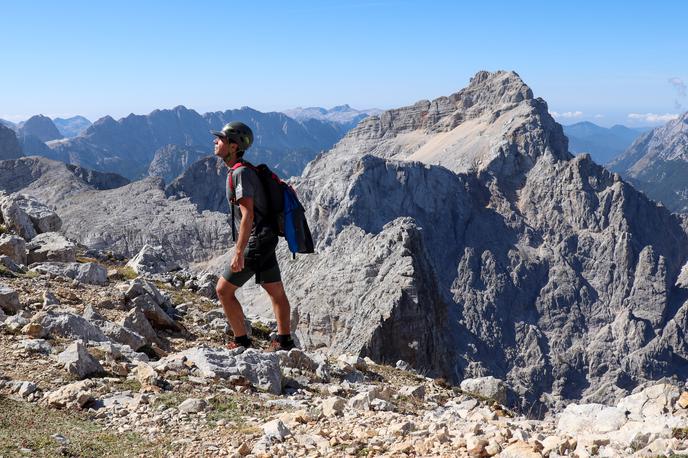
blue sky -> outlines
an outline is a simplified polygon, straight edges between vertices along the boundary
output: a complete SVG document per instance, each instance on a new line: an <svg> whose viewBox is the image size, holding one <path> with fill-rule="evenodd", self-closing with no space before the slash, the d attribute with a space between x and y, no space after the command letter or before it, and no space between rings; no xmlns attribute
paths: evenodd
<svg viewBox="0 0 688 458"><path fill-rule="evenodd" d="M103 2L37 0L0 3L0 39L3 44L0 77L0 118L19 121L39 112L53 117L82 114L93 120L106 114L118 117L181 105L203 112L250 106L265 112L301 106L333 106L347 103L356 108L393 108L457 92L479 70L515 69L564 125L587 119L599 124L656 125L669 116L688 110L688 38L685 34L688 1L645 2L445 1L432 2L371 0L329 1L131 1Z"/></svg>

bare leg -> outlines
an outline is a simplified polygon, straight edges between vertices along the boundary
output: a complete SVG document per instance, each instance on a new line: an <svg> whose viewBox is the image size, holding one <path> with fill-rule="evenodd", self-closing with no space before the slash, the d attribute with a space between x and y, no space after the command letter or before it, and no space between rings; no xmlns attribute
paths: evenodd
<svg viewBox="0 0 688 458"><path fill-rule="evenodd" d="M282 281L267 283L262 284L263 289L267 292L270 297L273 307L274 314L277 321L277 329L279 335L285 335L290 334L290 306Z"/></svg>
<svg viewBox="0 0 688 458"><path fill-rule="evenodd" d="M247 335L247 331L245 325L245 317L241 305L237 299L235 293L238 287L229 282L222 277L219 278L216 288L216 291L223 308L225 314L233 331L235 337Z"/></svg>

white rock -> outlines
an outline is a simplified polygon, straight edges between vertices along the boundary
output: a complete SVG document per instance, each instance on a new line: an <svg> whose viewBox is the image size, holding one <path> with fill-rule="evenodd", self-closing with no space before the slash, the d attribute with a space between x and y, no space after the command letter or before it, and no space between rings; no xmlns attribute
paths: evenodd
<svg viewBox="0 0 688 458"><path fill-rule="evenodd" d="M323 415L328 417L332 417L340 414L343 412L345 405L345 400L339 397L331 397L322 401L322 407Z"/></svg>
<svg viewBox="0 0 688 458"><path fill-rule="evenodd" d="M670 384L659 384L648 387L637 393L628 396L620 400L617 407L630 412L630 418L636 420L640 420L644 417L658 416L672 411L674 404L679 397L680 391L678 387Z"/></svg>
<svg viewBox="0 0 688 458"><path fill-rule="evenodd" d="M24 239L18 236L9 234L2 234L0 237L0 255L6 255L13 261L18 264L27 264L27 254L26 243Z"/></svg>
<svg viewBox="0 0 688 458"><path fill-rule="evenodd" d="M461 390L469 393L478 395L486 398L495 400L500 403L505 404L507 401L507 386L503 381L492 376L487 376L485 377L471 378L463 380L460 385Z"/></svg>
<svg viewBox="0 0 688 458"><path fill-rule="evenodd" d="M54 232L48 232L34 236L26 246L28 250L27 261L29 264L45 262L76 262L76 248L75 244L68 240L61 234Z"/></svg>
<svg viewBox="0 0 688 458"><path fill-rule="evenodd" d="M271 440L282 442L284 439L292 434L288 427L280 420L276 419L267 423L263 425L263 431L265 436Z"/></svg>
<svg viewBox="0 0 688 458"><path fill-rule="evenodd" d="M618 430L626 423L627 419L624 410L617 407L611 407L600 404L570 404L566 408L560 415L558 421L557 428L561 434L602 434Z"/></svg>
<svg viewBox="0 0 688 458"><path fill-rule="evenodd" d="M137 274L151 274L167 272L179 268L178 264L167 259L162 246L153 246L146 244L141 249L138 254L128 262L127 266L132 268Z"/></svg>
<svg viewBox="0 0 688 458"><path fill-rule="evenodd" d="M83 344L79 341L72 344L64 351L58 355L58 362L64 365L65 370L81 379L90 375L99 374L104 372L103 368L99 362L92 356L88 352Z"/></svg>
<svg viewBox="0 0 688 458"><path fill-rule="evenodd" d="M189 398L184 401L178 406L178 411L186 413L196 413L204 411L208 405L206 401L202 399L193 398Z"/></svg>

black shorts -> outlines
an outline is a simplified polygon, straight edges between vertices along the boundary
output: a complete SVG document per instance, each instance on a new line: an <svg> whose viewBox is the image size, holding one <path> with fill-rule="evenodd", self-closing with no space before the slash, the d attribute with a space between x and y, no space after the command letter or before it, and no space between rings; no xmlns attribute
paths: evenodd
<svg viewBox="0 0 688 458"><path fill-rule="evenodd" d="M277 234L269 230L265 230L260 233L251 236L244 252L244 269L238 272L231 271L231 262L225 269L223 273L223 278L237 287L243 286L252 276L256 275L256 284L271 283L281 281L281 275L275 251L278 240Z"/></svg>

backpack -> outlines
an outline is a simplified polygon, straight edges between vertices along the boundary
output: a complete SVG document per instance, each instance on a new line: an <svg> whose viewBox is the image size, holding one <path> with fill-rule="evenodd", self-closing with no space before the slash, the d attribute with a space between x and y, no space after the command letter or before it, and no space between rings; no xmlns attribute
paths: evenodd
<svg viewBox="0 0 688 458"><path fill-rule="evenodd" d="M256 172L265 191L269 209L269 215L263 215L272 225L278 235L286 239L293 258L295 258L296 253L314 253L314 245L305 215L305 210L297 197L295 190L288 184L283 181L264 164L255 166L245 161L240 161L233 165L228 175L228 181L232 196L234 194L233 177L233 172L241 167L248 167ZM230 201L230 207L232 211L232 237L236 242L236 230L234 224L234 205Z"/></svg>

